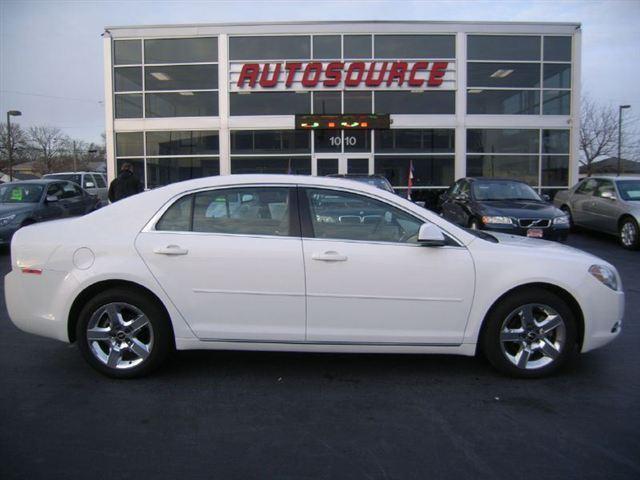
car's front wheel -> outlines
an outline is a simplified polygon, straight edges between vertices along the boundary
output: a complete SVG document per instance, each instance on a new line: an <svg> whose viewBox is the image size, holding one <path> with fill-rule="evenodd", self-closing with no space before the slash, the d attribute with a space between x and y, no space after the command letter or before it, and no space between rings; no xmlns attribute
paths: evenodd
<svg viewBox="0 0 640 480"><path fill-rule="evenodd" d="M575 316L564 300L553 293L541 288L529 288L508 296L493 308L487 319L481 340L481 346L484 353L493 366L504 373L521 378L534 378L546 376L554 372L566 362L575 351L576 343L576 329Z"/></svg>
<svg viewBox="0 0 640 480"><path fill-rule="evenodd" d="M619 239L622 246L627 249L631 250L635 250L640 248L640 234L637 222L632 218L624 218L620 224L619 233Z"/></svg>
<svg viewBox="0 0 640 480"><path fill-rule="evenodd" d="M113 288L100 293L90 300L81 311L76 328L76 337L80 351L91 366L105 375L116 378L132 378L146 375L161 365L171 350L173 344L172 331L166 314L156 301L143 293L117 288Z"/></svg>

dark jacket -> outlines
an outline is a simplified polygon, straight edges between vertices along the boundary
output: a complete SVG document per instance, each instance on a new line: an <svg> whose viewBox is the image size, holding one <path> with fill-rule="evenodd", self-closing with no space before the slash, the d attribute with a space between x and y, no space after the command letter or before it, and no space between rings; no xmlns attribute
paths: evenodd
<svg viewBox="0 0 640 480"><path fill-rule="evenodd" d="M138 178L129 170L122 170L117 178L112 181L109 188L108 197L111 203L141 192L143 189L142 185Z"/></svg>

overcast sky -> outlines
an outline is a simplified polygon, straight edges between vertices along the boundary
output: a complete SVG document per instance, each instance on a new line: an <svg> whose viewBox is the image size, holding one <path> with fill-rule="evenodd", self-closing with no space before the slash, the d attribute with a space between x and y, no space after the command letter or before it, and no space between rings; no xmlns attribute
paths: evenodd
<svg viewBox="0 0 640 480"><path fill-rule="evenodd" d="M0 0L0 122L8 109L20 109L24 115L17 120L24 126L46 124L60 127L72 137L98 142L104 129L103 56L101 34L105 26L158 24L309 20L447 20L498 21L560 21L581 22L583 33L583 90L599 101L614 105L631 104L633 117L640 115L640 0L522 1L373 1L289 0L241 1L60 1Z"/></svg>

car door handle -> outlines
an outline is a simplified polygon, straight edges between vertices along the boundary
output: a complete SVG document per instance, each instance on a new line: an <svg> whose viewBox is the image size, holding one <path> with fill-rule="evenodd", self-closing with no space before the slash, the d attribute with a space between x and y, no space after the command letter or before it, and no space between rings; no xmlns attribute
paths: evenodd
<svg viewBox="0 0 640 480"><path fill-rule="evenodd" d="M156 248L152 251L156 254L165 255L184 255L188 254L188 250L184 249L177 245L167 245L169 246Z"/></svg>
<svg viewBox="0 0 640 480"><path fill-rule="evenodd" d="M311 258L314 260L323 261L329 261L333 262L342 261L346 261L348 256L342 255L335 251L327 251L322 253L313 253Z"/></svg>

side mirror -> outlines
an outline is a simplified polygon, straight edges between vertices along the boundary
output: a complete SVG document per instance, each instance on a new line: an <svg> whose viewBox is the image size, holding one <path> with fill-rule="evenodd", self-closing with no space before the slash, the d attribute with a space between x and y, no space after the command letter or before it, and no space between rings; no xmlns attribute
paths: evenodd
<svg viewBox="0 0 640 480"><path fill-rule="evenodd" d="M614 200L616 199L615 195L613 192L609 191L604 191L600 193L600 197L605 199Z"/></svg>
<svg viewBox="0 0 640 480"><path fill-rule="evenodd" d="M551 201L551 197L547 194L542 194L541 197L545 202L549 202Z"/></svg>
<svg viewBox="0 0 640 480"><path fill-rule="evenodd" d="M59 200L57 196L53 195L47 195L46 200L47 204L48 203L58 202Z"/></svg>
<svg viewBox="0 0 640 480"><path fill-rule="evenodd" d="M431 223L425 223L421 225L418 234L418 241L421 245L428 246L432 246L437 247L445 245L446 241L445 237L441 230L435 225Z"/></svg>
<svg viewBox="0 0 640 480"><path fill-rule="evenodd" d="M454 195L453 199L456 201L462 202L466 202L470 199L469 198L468 194L464 193L461 193Z"/></svg>
<svg viewBox="0 0 640 480"><path fill-rule="evenodd" d="M95 186L96 185L92 182L86 182L85 184L85 188L94 188Z"/></svg>

